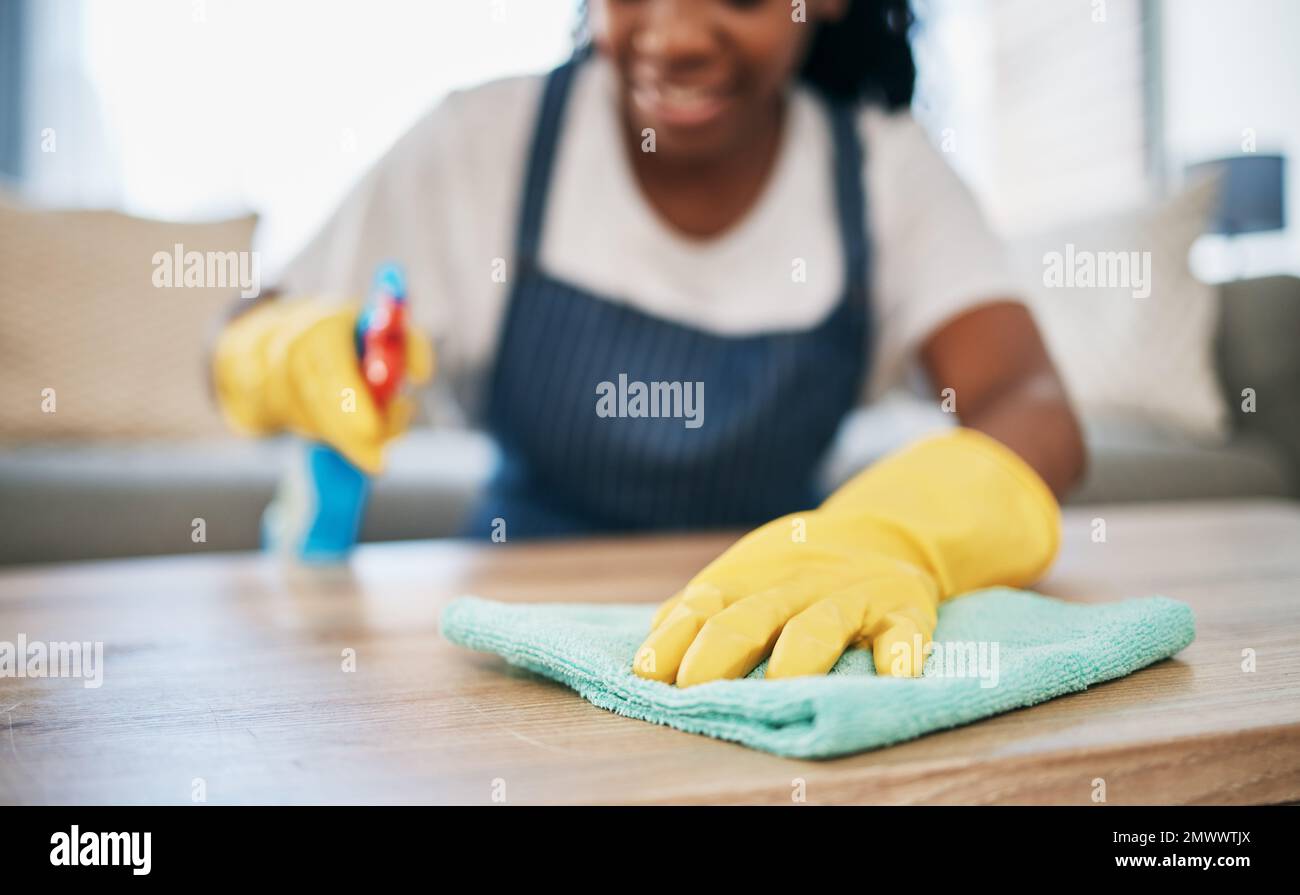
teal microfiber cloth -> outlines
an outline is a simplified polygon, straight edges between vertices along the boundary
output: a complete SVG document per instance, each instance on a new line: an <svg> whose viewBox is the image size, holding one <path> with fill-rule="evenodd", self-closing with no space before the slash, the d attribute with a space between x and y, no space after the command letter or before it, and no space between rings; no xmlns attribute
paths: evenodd
<svg viewBox="0 0 1300 895"><path fill-rule="evenodd" d="M768 681L762 664L745 679L717 681L684 689L637 677L630 671L635 651L647 635L654 605L508 604L467 596L447 605L439 622L444 636L453 643L502 656L509 662L563 683L595 705L623 715L739 743L787 757L822 758L873 749L1041 702L1122 676L1177 653L1194 640L1194 618L1188 605L1161 596L1101 604L1069 603L1025 591L998 588L976 592L942 604L934 640L936 645L919 680L875 676L870 650L850 648L828 675Z"/></svg>

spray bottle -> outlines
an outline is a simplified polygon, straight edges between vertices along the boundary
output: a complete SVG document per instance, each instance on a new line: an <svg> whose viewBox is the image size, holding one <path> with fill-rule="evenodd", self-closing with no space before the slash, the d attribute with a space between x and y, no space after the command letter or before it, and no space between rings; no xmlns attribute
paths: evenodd
<svg viewBox="0 0 1300 895"><path fill-rule="evenodd" d="M265 549L308 563L332 563L344 561L357 541L369 491L369 477L333 448L320 442L304 442L298 445L288 473L262 518L262 538ZM355 347L363 378L375 403L382 412L400 389L404 380L407 315L405 280L399 267L388 263L378 269L368 301L358 319L355 334Z"/></svg>

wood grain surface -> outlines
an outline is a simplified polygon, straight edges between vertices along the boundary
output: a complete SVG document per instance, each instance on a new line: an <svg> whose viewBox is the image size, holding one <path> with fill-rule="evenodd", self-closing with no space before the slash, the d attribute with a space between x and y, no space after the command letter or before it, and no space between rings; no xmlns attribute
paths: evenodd
<svg viewBox="0 0 1300 895"><path fill-rule="evenodd" d="M1300 797L1300 505L1275 500L1092 507L1067 512L1062 556L1041 591L1081 602L1159 593L1187 601L1196 612L1197 641L1173 659L1077 694L886 749L830 761L794 761L597 710L561 686L443 642L436 627L441 607L463 592L510 601L658 602L731 541L719 535L584 540L544 545L476 545L449 541L367 546L346 569L304 572L249 553L10 568L0 573L0 641L103 641L103 686L89 690L77 679L0 678L0 803L191 803L201 789L208 803L471 803L711 803L875 803L1091 803L1096 778L1105 780L1107 804L1287 802ZM1105 543L1090 538L1094 517L1106 522ZM355 649L356 671L343 671L343 651ZM1254 650L1255 671L1243 671L1243 650Z"/></svg>

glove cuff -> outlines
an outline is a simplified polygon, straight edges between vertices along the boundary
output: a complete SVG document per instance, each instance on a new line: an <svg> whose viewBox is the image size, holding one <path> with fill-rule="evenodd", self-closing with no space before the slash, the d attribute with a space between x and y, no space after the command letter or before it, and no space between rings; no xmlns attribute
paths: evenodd
<svg viewBox="0 0 1300 895"><path fill-rule="evenodd" d="M888 456L856 476L828 498L820 510L861 528L866 538L887 536L920 562L938 583L942 598L993 585L1024 587L1041 577L1057 555L1060 538L1060 509L1050 489L1028 464L1008 448L986 434L964 428L921 440Z"/></svg>
<svg viewBox="0 0 1300 895"><path fill-rule="evenodd" d="M1026 573L1029 577L1027 584L1042 577L1054 561L1059 551L1061 532L1061 514L1059 502L1050 488L1039 474L1021 456L993 437L974 429L960 427L952 436L961 441L964 449L980 453L1002 467L1009 476L1020 484L1025 501L1033 514L1024 521L1029 528L1041 532L1044 539L1042 546L1040 564Z"/></svg>

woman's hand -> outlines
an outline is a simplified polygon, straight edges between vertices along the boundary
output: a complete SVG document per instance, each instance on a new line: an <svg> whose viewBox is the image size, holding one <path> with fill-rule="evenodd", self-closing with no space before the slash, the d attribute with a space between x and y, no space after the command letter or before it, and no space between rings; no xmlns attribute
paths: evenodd
<svg viewBox="0 0 1300 895"><path fill-rule="evenodd" d="M1039 578L1054 559L1059 541L1059 509L1049 489L1025 462L995 440L969 429L925 440L890 456L857 476L815 510L778 519L751 532L691 580L683 591L658 609L650 635L636 654L633 671L642 677L685 686L746 675L770 654L768 678L826 673L848 646L871 646L878 675L915 676L921 674L941 601L988 585L1024 586Z"/></svg>
<svg viewBox="0 0 1300 895"><path fill-rule="evenodd" d="M229 322L218 339L213 359L214 383L223 413L234 428L252 434L267 434L286 429L330 444L358 467L372 474L382 470L384 444L405 429L413 412L410 399L399 396L382 409L375 403L361 373L355 346L356 305L339 306L313 299L280 299L264 303ZM434 362L429 340L413 329L407 329L406 381L420 385L432 376Z"/></svg>
<svg viewBox="0 0 1300 895"><path fill-rule="evenodd" d="M891 551L880 545L867 546L868 533L833 513L818 510L777 519L752 532L697 575L679 596L662 605L655 618L652 633L638 652L635 671L642 676L686 686L717 679L743 677L770 654L766 677L780 678L829 672L847 646L859 644L873 648L878 673L905 676L920 675L924 648L933 633L940 597L939 584L924 566L890 554L908 555L912 550Z"/></svg>

